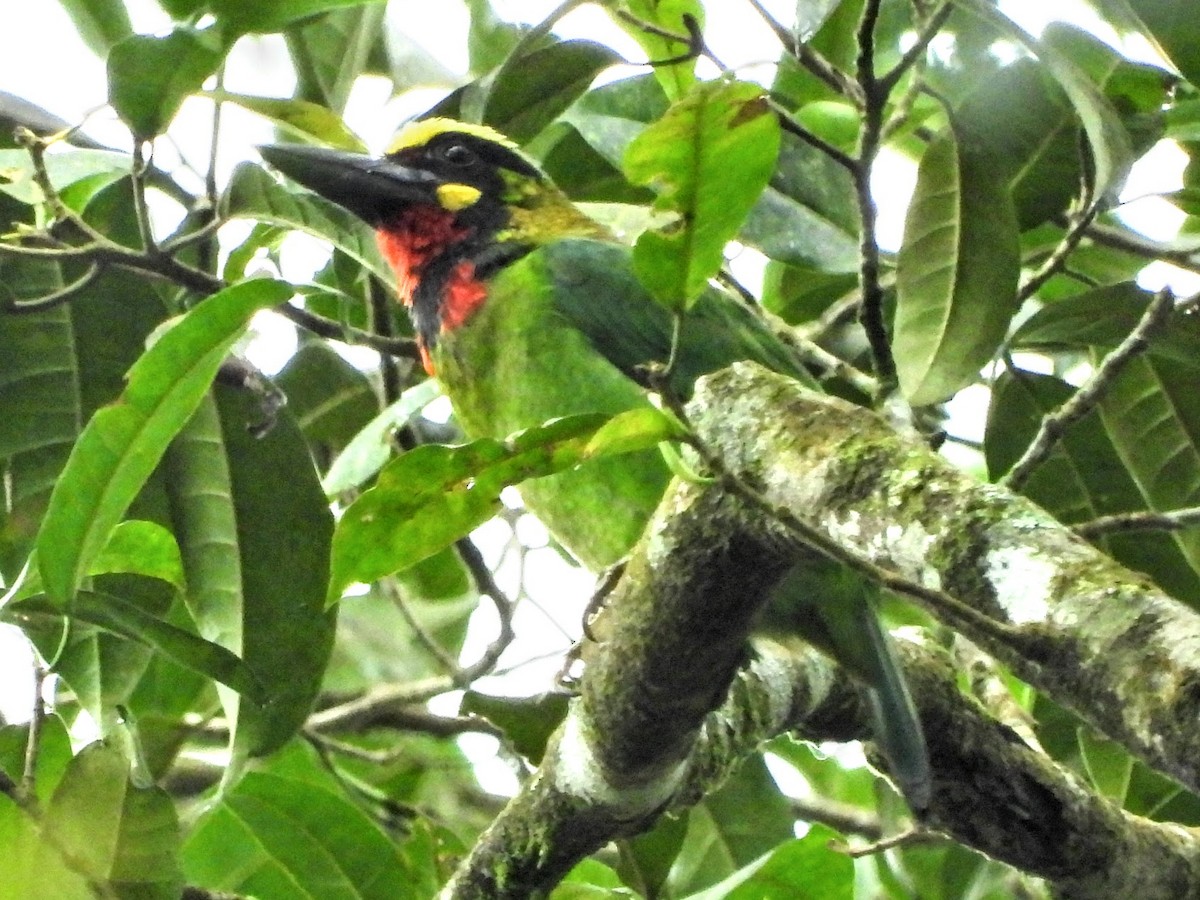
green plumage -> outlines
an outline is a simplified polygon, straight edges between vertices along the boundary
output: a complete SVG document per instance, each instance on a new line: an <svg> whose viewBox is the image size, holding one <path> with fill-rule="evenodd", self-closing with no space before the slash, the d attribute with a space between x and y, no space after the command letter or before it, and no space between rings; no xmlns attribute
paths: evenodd
<svg viewBox="0 0 1200 900"><path fill-rule="evenodd" d="M490 283L488 300L466 325L441 336L432 353L437 373L465 430L473 436L503 437L555 417L584 412L617 413L649 402L636 380L639 366L668 359L673 325L671 314L647 294L633 275L629 249L598 240L572 238L545 245L500 272ZM870 687L878 738L911 804L920 807L928 803L928 771L923 737L890 643L879 622L874 602L878 589L841 567L815 556L786 575L773 593L771 622L801 634L839 660ZM527 482L520 487L527 505L563 544L585 564L597 572L624 557L639 538L667 487L671 473L656 451L600 459L559 475ZM811 378L762 320L732 297L713 289L705 293L685 317L670 386L679 396L689 396L696 378L737 361L751 360L807 382Z"/></svg>
<svg viewBox="0 0 1200 900"><path fill-rule="evenodd" d="M264 147L264 155L285 173L366 219L390 240L402 288L436 372L468 436L500 438L572 413L618 413L650 402L640 382L640 367L669 360L674 324L671 313L649 296L634 276L629 248L604 239L605 229L582 214L529 160L491 130L437 119L412 125L383 160L309 148ZM772 604L771 626L798 633L840 661L870 688L878 739L910 804L919 809L929 802L930 778L923 736L892 648L875 612L878 587L815 555L797 566L778 584ZM671 480L666 464L655 450L600 459L520 487L527 505L582 563L599 572L625 556L641 535ZM697 377L743 359L811 383L801 364L758 315L735 298L711 287L684 316L669 385L672 391L687 398ZM457 327L445 327L451 276L462 263L485 275L486 297ZM440 255L428 256L430 226L440 229Z"/></svg>
<svg viewBox="0 0 1200 900"><path fill-rule="evenodd" d="M488 285L488 299L467 324L440 337L432 352L435 368L465 430L474 436L502 437L560 416L588 412L616 413L649 403L645 392L631 377L641 365L668 360L673 325L670 313L646 294L632 273L629 250L617 244L588 239L569 239L543 246L501 271ZM671 475L657 450L602 459L578 469L521 485L522 496L562 543L593 570L604 569L628 553L664 492ZM750 358L798 377L806 377L796 361L751 311L713 290L701 298L685 320L671 388L686 397L698 375Z"/></svg>

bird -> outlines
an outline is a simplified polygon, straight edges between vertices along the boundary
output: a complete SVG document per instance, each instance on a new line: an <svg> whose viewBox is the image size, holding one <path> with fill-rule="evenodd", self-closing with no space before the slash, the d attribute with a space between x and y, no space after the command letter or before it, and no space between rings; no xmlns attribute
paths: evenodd
<svg viewBox="0 0 1200 900"><path fill-rule="evenodd" d="M466 436L501 439L554 418L580 413L616 414L649 404L645 366L670 360L663 389L685 400L699 376L747 359L812 385L812 376L754 308L714 285L707 288L681 318L649 295L634 273L631 251L609 229L579 208L517 144L489 126L429 117L403 126L381 157L297 143L260 146L260 155L281 174L356 215L374 229L380 251L396 274L395 289L411 318L425 370L439 381ZM921 810L929 801L931 778L924 735L893 648L875 610L878 588L833 562L809 562L801 575L782 579L796 589L782 607L801 619L801 632L865 683L875 716L875 736L910 807ZM591 570L601 572L623 559L640 537L673 476L662 455L653 449L596 459L574 469L521 484L522 499L561 544Z"/></svg>

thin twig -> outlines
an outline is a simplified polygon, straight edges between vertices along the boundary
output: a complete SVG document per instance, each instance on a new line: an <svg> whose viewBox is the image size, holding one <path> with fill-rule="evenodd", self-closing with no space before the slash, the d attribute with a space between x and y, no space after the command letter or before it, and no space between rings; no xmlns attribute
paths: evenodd
<svg viewBox="0 0 1200 900"><path fill-rule="evenodd" d="M307 719L306 728L319 731L350 727L355 722L376 717L381 710L400 709L422 703L455 687L453 680L445 675L424 679L418 682L385 684L376 685L361 695L345 702L315 712Z"/></svg>
<svg viewBox="0 0 1200 900"><path fill-rule="evenodd" d="M1032 296L1053 277L1064 269L1067 259L1077 247L1087 232L1099 210L1096 204L1085 201L1080 212L1071 217L1070 225L1057 245L1035 273L1018 289L1017 302L1022 302Z"/></svg>
<svg viewBox="0 0 1200 900"><path fill-rule="evenodd" d="M216 209L218 205L217 172L217 162L222 114L225 79L225 64L223 63L217 68L213 105L209 152L209 160L205 178L205 191L210 209Z"/></svg>
<svg viewBox="0 0 1200 900"><path fill-rule="evenodd" d="M803 126L787 108L772 98L767 97L768 104L777 117L783 130L793 135L826 155L847 170L853 172L856 167L856 162L853 157L818 136Z"/></svg>
<svg viewBox="0 0 1200 900"><path fill-rule="evenodd" d="M461 669L457 662L437 641L426 629L413 612L393 578L386 578L379 581L382 591L403 618L417 640L426 650L457 683L461 677Z"/></svg>
<svg viewBox="0 0 1200 900"><path fill-rule="evenodd" d="M152 258L162 253L153 235L145 189L145 175L147 171L147 161L144 155L145 143L135 139L133 147L133 163L131 177L134 210L141 242L144 253Z"/></svg>
<svg viewBox="0 0 1200 900"><path fill-rule="evenodd" d="M854 847L838 842L832 842L831 848L836 850L851 858L855 859L877 854L897 847L931 843L941 843L947 840L944 836L935 831L918 826L914 826L894 835L881 839L865 846Z"/></svg>
<svg viewBox="0 0 1200 900"><path fill-rule="evenodd" d="M15 141L29 152L33 169L33 178L41 191L45 201L50 207L56 220L70 222L92 240L105 240L107 239L64 203L52 183L45 161L45 152L50 142L39 137L23 125L14 130Z"/></svg>
<svg viewBox="0 0 1200 900"><path fill-rule="evenodd" d="M1044 417L1038 432L1026 451L1000 483L1014 491L1020 491L1038 466L1048 458L1067 428L1084 417L1095 408L1120 372L1131 359L1145 350L1151 338L1169 319L1174 309L1174 297L1169 289L1162 289L1152 300L1133 331L1103 359L1092 375L1068 401Z"/></svg>
<svg viewBox="0 0 1200 900"><path fill-rule="evenodd" d="M1090 521L1072 526L1074 531L1084 537L1093 538L1111 534L1153 530L1166 531L1180 531L1200 527L1200 507L1191 507L1165 512L1142 511L1116 514L1099 517Z"/></svg>
<svg viewBox="0 0 1200 900"><path fill-rule="evenodd" d="M881 840L883 833L883 826L878 816L856 806L822 797L789 798L790 812L797 818L807 822L817 822L828 826L844 834L855 834L873 841Z"/></svg>
<svg viewBox="0 0 1200 900"><path fill-rule="evenodd" d="M205 224L186 233L176 235L162 242L159 248L165 253L173 253L194 245L212 236L224 223L219 217L214 214L213 218Z"/></svg>
<svg viewBox="0 0 1200 900"><path fill-rule="evenodd" d="M474 664L457 669L452 675L435 676L416 682L376 686L360 696L314 713L308 720L307 727L316 730L326 730L374 716L382 709L393 710L418 704L447 691L467 686L484 674L490 673L498 660L514 639L512 621L515 605L500 588L477 547L468 539L462 539L456 544L459 554L475 582L477 591L490 597L496 608L499 620L499 634Z"/></svg>
<svg viewBox="0 0 1200 900"><path fill-rule="evenodd" d="M948 18L954 6L954 2L945 2L927 18L918 33L916 42L904 53L900 60L893 68L878 79L880 89L889 93L896 86L907 71L920 63L924 58L926 50Z"/></svg>
<svg viewBox="0 0 1200 900"><path fill-rule="evenodd" d="M80 277L55 291L30 300L13 300L6 302L0 300L0 310L16 314L40 312L69 301L77 294L92 284L101 275L102 267L93 261Z"/></svg>
<svg viewBox="0 0 1200 900"><path fill-rule="evenodd" d="M39 659L34 661L34 693L31 718L29 724L29 732L25 749L24 768L19 789L19 796L27 803L33 802L35 795L37 769L40 753L41 737L46 715L46 707L44 697L44 690L48 671Z"/></svg>
<svg viewBox="0 0 1200 900"><path fill-rule="evenodd" d="M860 133L856 164L853 171L861 225L860 246L860 276L862 300L860 310L860 321L868 339L876 374L885 392L896 384L897 372L886 328L883 306L884 298L880 280L881 262L876 233L877 225L877 210L871 193L870 180L874 162L880 148L888 88L876 79L874 54L875 42L874 32L881 0L866 0L858 30L857 78L864 97L863 121Z"/></svg>
<svg viewBox="0 0 1200 900"><path fill-rule="evenodd" d="M273 307L274 311L317 336L368 347L384 354L395 357L416 360L420 358L415 340L407 338L384 337L337 322L288 303Z"/></svg>
<svg viewBox="0 0 1200 900"><path fill-rule="evenodd" d="M486 734L498 737L503 733L498 727L478 716L440 716L421 709L387 710L386 723L364 716L338 723L341 728L385 725L406 732L426 734L433 737L452 737L467 733ZM315 725L310 721L304 732L306 738L321 745L333 752L378 765L387 765L412 750L407 746L378 750L374 750L338 740L326 733L332 727L328 725Z"/></svg>
<svg viewBox="0 0 1200 900"><path fill-rule="evenodd" d="M476 545L465 537L455 544L460 556L474 580L477 592L490 598L496 609L499 622L499 633L477 661L464 669L462 673L468 683L493 670L500 657L512 642L515 636L512 623L516 605L498 585L492 572Z"/></svg>
<svg viewBox="0 0 1200 900"><path fill-rule="evenodd" d="M865 99L859 86L808 44L800 40L773 17L759 0L747 0L773 32L785 50L793 55L799 63L813 75L861 109Z"/></svg>
<svg viewBox="0 0 1200 900"><path fill-rule="evenodd" d="M891 93L907 70L912 76L900 99L893 104L892 111L882 129L884 139L901 128L909 119L916 101L926 88L924 72L927 66L927 50L930 43L940 30L949 16L953 3L946 2L924 21L916 41L903 56L899 63L879 80Z"/></svg>
<svg viewBox="0 0 1200 900"><path fill-rule="evenodd" d="M1099 223L1094 223L1087 232L1087 236L1098 244L1127 252L1148 259L1161 260L1191 271L1200 272L1200 248L1194 240L1183 244L1174 244L1156 241L1128 230Z"/></svg>

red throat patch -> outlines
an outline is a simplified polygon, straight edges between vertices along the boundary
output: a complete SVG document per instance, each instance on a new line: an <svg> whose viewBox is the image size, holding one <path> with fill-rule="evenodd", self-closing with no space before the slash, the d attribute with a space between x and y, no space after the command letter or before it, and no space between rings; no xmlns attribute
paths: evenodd
<svg viewBox="0 0 1200 900"><path fill-rule="evenodd" d="M411 307L415 293L428 263L468 236L471 230L454 224L454 213L432 205L409 207L395 220L377 230L376 237L381 252L396 274L398 292L405 305ZM440 331L451 331L465 323L482 304L487 294L486 286L475 278L475 264L469 260L462 260L452 269L445 285L440 308ZM420 349L424 366L429 375L434 373L427 346L422 342Z"/></svg>

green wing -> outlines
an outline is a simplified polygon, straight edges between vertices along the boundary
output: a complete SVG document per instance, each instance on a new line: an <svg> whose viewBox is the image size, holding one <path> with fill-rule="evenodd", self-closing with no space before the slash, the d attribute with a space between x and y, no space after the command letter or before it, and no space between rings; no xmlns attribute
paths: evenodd
<svg viewBox="0 0 1200 900"><path fill-rule="evenodd" d="M651 362L666 362L670 353L673 319L669 311L650 297L633 274L630 250L622 245L589 239L569 239L553 243L537 251L546 277L552 282L556 311L585 335L598 352L631 377L636 377L637 368ZM671 387L682 397L690 396L695 379L742 359L756 361L776 371L811 383L811 379L794 355L755 312L736 298L710 287L684 316Z"/></svg>

